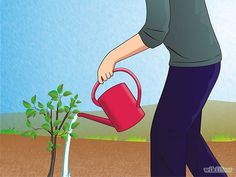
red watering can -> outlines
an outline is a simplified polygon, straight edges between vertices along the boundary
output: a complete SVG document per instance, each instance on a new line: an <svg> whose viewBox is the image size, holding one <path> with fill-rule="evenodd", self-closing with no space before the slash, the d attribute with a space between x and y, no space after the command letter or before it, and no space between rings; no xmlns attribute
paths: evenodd
<svg viewBox="0 0 236 177"><path fill-rule="evenodd" d="M84 113L78 113L77 115L78 117L82 117L102 123L115 128L117 132L121 132L126 130L132 127L138 123L144 116L145 114L141 107L140 108L141 92L141 87L139 82L137 78L132 72L127 69L123 68L118 68L113 71L116 72L120 71L128 73L135 81L138 89L138 94L137 101L125 83L121 83L114 86L109 89L105 92L97 99L95 98L95 94L97 89L99 85L99 82L96 82L93 88L91 96L94 103L96 105L102 108L106 114L108 118L108 119L101 117Z"/></svg>

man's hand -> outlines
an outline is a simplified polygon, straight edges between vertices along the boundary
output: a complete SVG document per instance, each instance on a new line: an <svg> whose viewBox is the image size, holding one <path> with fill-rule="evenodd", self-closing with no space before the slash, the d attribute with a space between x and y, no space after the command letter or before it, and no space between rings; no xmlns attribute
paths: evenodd
<svg viewBox="0 0 236 177"><path fill-rule="evenodd" d="M120 45L116 48L111 51L104 59L100 65L97 73L99 83L102 83L107 80L113 75L113 71L115 67L115 64L122 60L134 55L147 49L149 48L143 43L143 42L139 34L137 34L135 35Z"/></svg>
<svg viewBox="0 0 236 177"><path fill-rule="evenodd" d="M109 58L109 56L107 55L102 62L99 67L98 70L97 74L98 78L98 82L102 84L105 82L103 81L107 81L112 75L113 77L113 71L115 67L115 62L111 60L113 59Z"/></svg>

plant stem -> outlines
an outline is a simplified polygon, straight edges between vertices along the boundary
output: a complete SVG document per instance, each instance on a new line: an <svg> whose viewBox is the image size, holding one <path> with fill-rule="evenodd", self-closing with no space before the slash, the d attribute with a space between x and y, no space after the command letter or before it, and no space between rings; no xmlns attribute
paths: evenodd
<svg viewBox="0 0 236 177"><path fill-rule="evenodd" d="M54 168L56 159L56 146L55 148L56 140L56 135L54 141L53 146L53 150L51 152L51 160L49 172L47 177L53 177L54 172ZM51 136L51 140L52 138L54 136Z"/></svg>
<svg viewBox="0 0 236 177"><path fill-rule="evenodd" d="M62 122L59 127L58 130L60 130L64 123L70 112L71 108L70 106L69 110L64 117Z"/></svg>
<svg viewBox="0 0 236 177"><path fill-rule="evenodd" d="M51 134L51 141L53 145L53 148L51 152L51 160L49 172L47 177L53 177L54 171L55 162L56 158L56 150L55 146L56 142L56 136L55 136L53 141L53 133L52 118L52 109L50 109L50 118Z"/></svg>
<svg viewBox="0 0 236 177"><path fill-rule="evenodd" d="M56 116L56 120L58 120L58 105L57 103ZM58 126L56 126L55 128L57 131Z"/></svg>
<svg viewBox="0 0 236 177"><path fill-rule="evenodd" d="M32 129L36 131L39 130L44 130L46 129L40 128L36 128L32 127ZM48 130L46 131L50 134L52 133Z"/></svg>
<svg viewBox="0 0 236 177"><path fill-rule="evenodd" d="M51 130L51 134L53 134L53 130L52 119L52 109L50 109L50 124Z"/></svg>

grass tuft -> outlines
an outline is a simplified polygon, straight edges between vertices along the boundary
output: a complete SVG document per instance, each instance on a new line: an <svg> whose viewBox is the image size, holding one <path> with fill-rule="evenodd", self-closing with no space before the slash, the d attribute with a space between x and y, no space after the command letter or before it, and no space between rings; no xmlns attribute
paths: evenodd
<svg viewBox="0 0 236 177"><path fill-rule="evenodd" d="M19 131L14 128L7 128L9 129L4 129L0 130L0 134L5 134L18 135L22 132L20 131Z"/></svg>
<svg viewBox="0 0 236 177"><path fill-rule="evenodd" d="M85 138L85 139L89 139L102 140L108 140L117 141L118 140L118 136L88 136L86 137Z"/></svg>
<svg viewBox="0 0 236 177"><path fill-rule="evenodd" d="M146 142L146 138L134 136L127 138L126 141L133 142Z"/></svg>
<svg viewBox="0 0 236 177"><path fill-rule="evenodd" d="M232 142L236 141L236 137L231 137L226 135L220 134L216 135L211 139L211 141L216 142Z"/></svg>

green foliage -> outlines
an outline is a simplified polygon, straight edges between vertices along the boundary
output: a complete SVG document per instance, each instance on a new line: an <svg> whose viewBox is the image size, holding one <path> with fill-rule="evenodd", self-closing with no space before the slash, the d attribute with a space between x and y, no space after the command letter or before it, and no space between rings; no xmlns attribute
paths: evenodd
<svg viewBox="0 0 236 177"><path fill-rule="evenodd" d="M55 147L57 148L61 147L61 144L56 144Z"/></svg>
<svg viewBox="0 0 236 177"><path fill-rule="evenodd" d="M31 108L31 104L24 100L23 99L23 104L25 108Z"/></svg>
<svg viewBox="0 0 236 177"><path fill-rule="evenodd" d="M25 131L20 133L21 136L26 137L32 137L33 140L35 140L37 136L37 132L33 130L31 131Z"/></svg>
<svg viewBox="0 0 236 177"><path fill-rule="evenodd" d="M68 138L67 134L63 134L60 136L63 140L67 141L68 139Z"/></svg>
<svg viewBox="0 0 236 177"><path fill-rule="evenodd" d="M62 102L61 99L60 99L57 104L58 107L61 107L62 106Z"/></svg>
<svg viewBox="0 0 236 177"><path fill-rule="evenodd" d="M26 137L31 136L31 132L29 131L24 131L26 132L22 132L20 135L24 137Z"/></svg>
<svg viewBox="0 0 236 177"><path fill-rule="evenodd" d="M63 96L68 96L72 94L73 93L69 91L65 91L63 94Z"/></svg>
<svg viewBox="0 0 236 177"><path fill-rule="evenodd" d="M19 134L26 137L31 136L34 140L38 136L36 130L42 130L47 131L52 137L57 138L55 136L61 137L62 139L67 140L68 136L70 136L76 140L79 136L74 132L68 133L70 126L68 122L65 121L68 119L73 119L75 114L79 113L79 109L77 109L78 104L82 102L78 98L78 94L72 95L72 92L68 90L64 91L63 84L57 85L57 88L52 90L47 93L50 98L45 104L39 101L35 95L31 97L30 101L23 100L23 105L26 109L25 112L27 119L25 124L27 128L31 128L32 129ZM34 128L30 119L31 117L35 117L38 112L42 117L44 121L41 126L36 128ZM47 149L50 153L53 149L53 145L56 148L60 147L60 144L54 144L49 140ZM65 97L70 97L70 101L68 105L63 105L62 100ZM73 129L77 128L80 122L76 122L71 125L72 130ZM59 113L64 113L61 120Z"/></svg>
<svg viewBox="0 0 236 177"><path fill-rule="evenodd" d="M72 112L72 113L76 114L80 112L78 109L74 109Z"/></svg>
<svg viewBox="0 0 236 177"><path fill-rule="evenodd" d="M26 114L27 118L32 117L32 116L35 117L36 113L37 113L34 109L30 108L26 110Z"/></svg>
<svg viewBox="0 0 236 177"><path fill-rule="evenodd" d="M63 130L66 131L70 130L69 129L69 123L67 122L65 122L63 126Z"/></svg>
<svg viewBox="0 0 236 177"><path fill-rule="evenodd" d="M59 95L57 91L55 90L53 90L48 93L48 94L51 98L51 100L56 101L58 100Z"/></svg>
<svg viewBox="0 0 236 177"><path fill-rule="evenodd" d="M45 115L46 113L45 109L40 109L39 115L40 114L41 114Z"/></svg>
<svg viewBox="0 0 236 177"><path fill-rule="evenodd" d="M54 120L53 124L54 126L55 127L59 125L62 121L60 120Z"/></svg>
<svg viewBox="0 0 236 177"><path fill-rule="evenodd" d="M49 115L47 113L44 117L45 121L49 123L50 121L51 120Z"/></svg>
<svg viewBox="0 0 236 177"><path fill-rule="evenodd" d="M47 107L50 109L54 110L54 106L52 105L52 101L48 101L47 103Z"/></svg>
<svg viewBox="0 0 236 177"><path fill-rule="evenodd" d="M27 118L26 125L28 128L32 128L30 127L32 126L30 120L28 119Z"/></svg>
<svg viewBox="0 0 236 177"><path fill-rule="evenodd" d="M75 99L74 98L70 98L70 107L77 107L75 103Z"/></svg>
<svg viewBox="0 0 236 177"><path fill-rule="evenodd" d="M64 112L64 107L59 107L58 112L60 113Z"/></svg>
<svg viewBox="0 0 236 177"><path fill-rule="evenodd" d="M73 124L72 122L71 128L74 129L77 127L78 127L79 123L80 122L74 122Z"/></svg>
<svg viewBox="0 0 236 177"><path fill-rule="evenodd" d="M57 88L57 91L60 95L63 91L63 84L60 84Z"/></svg>
<svg viewBox="0 0 236 177"><path fill-rule="evenodd" d="M34 104L36 103L36 95L34 95L31 99L31 103Z"/></svg>
<svg viewBox="0 0 236 177"><path fill-rule="evenodd" d="M50 125L47 123L45 123L41 125L42 128L46 130L50 130Z"/></svg>
<svg viewBox="0 0 236 177"><path fill-rule="evenodd" d="M78 104L82 102L79 100L76 101L77 105Z"/></svg>
<svg viewBox="0 0 236 177"><path fill-rule="evenodd" d="M50 141L48 141L48 144L47 149L50 153L52 151L53 147L53 143Z"/></svg>
<svg viewBox="0 0 236 177"><path fill-rule="evenodd" d="M70 135L73 139L77 139L78 137L78 136L75 132L71 132Z"/></svg>
<svg viewBox="0 0 236 177"><path fill-rule="evenodd" d="M37 135L38 134L34 131L32 131L31 134L32 139L36 139Z"/></svg>
<svg viewBox="0 0 236 177"><path fill-rule="evenodd" d="M53 133L53 135L57 135L58 134L60 130L54 130Z"/></svg>
<svg viewBox="0 0 236 177"><path fill-rule="evenodd" d="M71 111L70 110L69 106L64 106L64 110L67 112Z"/></svg>
<svg viewBox="0 0 236 177"><path fill-rule="evenodd" d="M68 119L73 119L74 118L74 114L70 114L68 117Z"/></svg>
<svg viewBox="0 0 236 177"><path fill-rule="evenodd" d="M74 97L75 100L78 99L78 95L77 93Z"/></svg>
<svg viewBox="0 0 236 177"><path fill-rule="evenodd" d="M38 107L42 109L44 108L44 105L40 102L38 100Z"/></svg>

